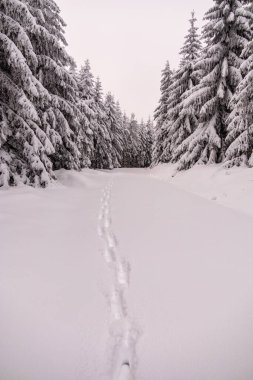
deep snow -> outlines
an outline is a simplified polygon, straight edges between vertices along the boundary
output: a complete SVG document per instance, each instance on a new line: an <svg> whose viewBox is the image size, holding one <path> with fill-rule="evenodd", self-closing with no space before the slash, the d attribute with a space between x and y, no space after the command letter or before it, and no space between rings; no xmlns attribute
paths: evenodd
<svg viewBox="0 0 253 380"><path fill-rule="evenodd" d="M59 182L44 191L24 187L0 191L0 294L1 304L0 327L0 380L105 380L135 376L135 380L239 380L251 380L253 376L252 352L253 348L252 312L253 276L252 232L253 228L252 170L240 169L229 170L230 176L221 168L199 168L171 178L171 167L163 166L151 170L84 171L80 173L62 171L58 173ZM105 244L113 240L111 258ZM131 374L126 366L122 371L121 364L131 361Z"/></svg>

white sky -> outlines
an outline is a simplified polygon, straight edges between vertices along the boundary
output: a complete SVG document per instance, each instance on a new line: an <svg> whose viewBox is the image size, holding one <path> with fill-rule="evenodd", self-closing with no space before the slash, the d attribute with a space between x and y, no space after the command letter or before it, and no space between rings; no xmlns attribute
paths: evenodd
<svg viewBox="0 0 253 380"><path fill-rule="evenodd" d="M68 25L66 29L66 37L69 45L68 50L79 66L88 58L91 63L93 74L100 77L103 84L104 91L111 91L120 102L122 109L129 113L134 112L138 118L147 119L153 112L158 102L160 94L160 84L161 72L168 58L172 68L176 68L179 61L178 53L183 43L185 35L189 27L190 12L194 9L201 26L204 13L213 5L213 0L67 0L55 0L62 11L61 15Z"/></svg>

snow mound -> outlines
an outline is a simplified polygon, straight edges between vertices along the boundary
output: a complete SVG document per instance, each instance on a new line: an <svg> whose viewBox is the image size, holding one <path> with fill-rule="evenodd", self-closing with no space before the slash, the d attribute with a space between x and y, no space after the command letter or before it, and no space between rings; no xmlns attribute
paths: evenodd
<svg viewBox="0 0 253 380"><path fill-rule="evenodd" d="M56 172L57 178L57 180L56 187L61 185L67 187L69 187L73 189L78 188L98 188L99 186L97 179L98 175L99 177L106 176L106 171L102 172L103 171L97 172L93 170L86 169L81 172L76 171L72 170L69 171L65 170L60 170ZM86 173L83 176L82 173Z"/></svg>
<svg viewBox="0 0 253 380"><path fill-rule="evenodd" d="M212 165L208 166L198 165L189 170L176 173L176 166L164 164L156 167L151 172L154 177L168 182L185 191L190 192L210 200L215 201L219 204L241 211L248 214L253 215L253 204L252 200L253 188L253 168L251 169L243 167L234 167L226 170L223 165Z"/></svg>

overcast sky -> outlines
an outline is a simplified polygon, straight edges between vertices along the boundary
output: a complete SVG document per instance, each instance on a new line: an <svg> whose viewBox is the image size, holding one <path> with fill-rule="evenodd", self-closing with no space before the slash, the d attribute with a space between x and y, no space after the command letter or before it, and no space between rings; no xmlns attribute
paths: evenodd
<svg viewBox="0 0 253 380"><path fill-rule="evenodd" d="M62 11L61 15L67 24L66 33L69 53L74 57L79 66L88 58L91 63L93 74L100 77L103 84L104 91L111 91L120 102L122 107L129 114L133 111L139 119L147 119L150 114L152 116L160 95L160 85L161 71L167 59L171 62L171 68L176 68L179 61L178 53L183 43L185 35L189 27L189 20L191 12L194 8L201 27L204 13L212 6L213 0L56 0Z"/></svg>

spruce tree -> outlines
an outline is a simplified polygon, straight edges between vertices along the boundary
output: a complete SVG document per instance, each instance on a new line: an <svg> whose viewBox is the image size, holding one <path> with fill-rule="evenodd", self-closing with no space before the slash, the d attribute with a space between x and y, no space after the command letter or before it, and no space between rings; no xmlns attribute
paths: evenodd
<svg viewBox="0 0 253 380"><path fill-rule="evenodd" d="M164 69L162 72L161 86L160 87L161 92L161 96L158 107L155 111L154 118L156 123L155 130L155 138L152 155L153 156L152 160L154 165L158 163L161 159L161 157L163 150L163 145L164 137L166 130L164 124L166 120L167 116L167 103L169 95L169 88L172 82L172 72L170 66L169 61L167 61Z"/></svg>
<svg viewBox="0 0 253 380"><path fill-rule="evenodd" d="M165 121L167 114L167 101L169 94L169 88L171 84L171 78L173 73L170 67L169 61L167 61L164 69L162 72L161 87L160 85L161 96L158 107L156 108L155 112L154 117L157 122L161 124Z"/></svg>
<svg viewBox="0 0 253 380"><path fill-rule="evenodd" d="M144 168L146 163L146 146L147 138L146 129L146 125L143 119L142 118L141 122L138 127L139 131L139 149L138 156L137 167Z"/></svg>
<svg viewBox="0 0 253 380"><path fill-rule="evenodd" d="M79 133L79 140L78 138L79 149L81 153L82 160L81 165L83 168L91 166L92 161L94 161L94 138L98 128L97 123L97 119L98 107L95 98L96 94L94 78L91 69L90 65L89 60L86 60L84 66L82 66L78 75L79 103L79 107L82 113L81 122L80 121L81 127Z"/></svg>
<svg viewBox="0 0 253 380"><path fill-rule="evenodd" d="M180 52L180 54L182 57L180 64L180 66L184 66L188 64L189 63L191 64L197 60L200 56L202 46L200 40L200 38L198 32L198 27L196 27L196 23L197 21L194 10L191 14L191 18L189 21L190 23L190 27L188 31L188 34L186 35L184 44Z"/></svg>
<svg viewBox="0 0 253 380"><path fill-rule="evenodd" d="M37 30L37 22L24 2L17 0L1 0L0 5L0 186L16 185L19 181L28 184L46 186L54 176L51 163L48 157L54 153L54 149L52 145L50 135L43 129L40 117L34 105L36 103L49 102L50 98L49 94L36 78L35 74L39 66L39 62L34 50L27 30Z"/></svg>
<svg viewBox="0 0 253 380"><path fill-rule="evenodd" d="M111 93L107 93L105 100L105 111L106 125L111 139L112 147L112 153L111 151L112 159L112 164L113 168L118 168L122 166L123 154L123 134L122 127L119 121L117 109L114 98Z"/></svg>
<svg viewBox="0 0 253 380"><path fill-rule="evenodd" d="M253 104L253 47L252 36L250 41L246 46L242 54L243 62L241 66L243 77L243 79L239 85L231 103L232 111L228 119L228 132L226 138L226 147L225 160L227 166L242 165L246 165L253 166L253 114L252 110ZM249 22L249 26L252 34L253 16L253 10L252 3L248 1L249 5L245 10Z"/></svg>
<svg viewBox="0 0 253 380"><path fill-rule="evenodd" d="M50 100L48 103L45 98L42 103L36 105L36 108L42 122L43 129L49 136L55 151L51 158L55 169L63 168L70 169L79 169L81 156L77 146L77 137L79 133L81 114L77 106L77 84L75 79L71 74L69 70L74 64L73 60L67 53L65 49L66 42L64 35L64 30L65 24L60 15L60 9L53 0L26 0L30 11L37 23L36 28L32 27L28 28L28 33L38 61L38 65L36 71L36 76L38 79L47 90L50 96Z"/></svg>
<svg viewBox="0 0 253 380"><path fill-rule="evenodd" d="M175 154L177 158L180 158L178 169L186 169L191 167L197 163L214 163L223 161L225 150L225 139L227 134L226 121L228 116L231 111L231 99L236 89L242 78L240 69L241 61L240 56L250 37L248 17L242 3L237 0L214 0L214 6L206 13L205 18L208 21L204 28L204 37L206 40L206 46L204 50L203 57L195 64L195 69L201 72L202 76L199 84L187 92L187 98L184 102L184 112L192 108L199 116L199 123L197 129L180 145Z"/></svg>
<svg viewBox="0 0 253 380"><path fill-rule="evenodd" d="M94 149L93 168L106 169L113 169L112 146L112 142L110 134L108 129L106 116L105 107L103 100L103 95L102 86L101 82L99 78L97 78L95 86L95 102L97 107L96 118L97 129L94 133Z"/></svg>
<svg viewBox="0 0 253 380"><path fill-rule="evenodd" d="M131 156L130 163L130 167L139 167L141 143L140 138L140 128L137 120L134 113L132 113L130 119L129 124L129 128L130 148Z"/></svg>
<svg viewBox="0 0 253 380"><path fill-rule="evenodd" d="M122 133L123 125L123 115L120 105L119 101L117 101L116 104L116 112L118 125L120 126L121 131Z"/></svg>
<svg viewBox="0 0 253 380"><path fill-rule="evenodd" d="M145 167L150 167L152 163L152 149L154 142L154 124L152 119L150 118L149 118L145 126L146 132L146 152L145 163Z"/></svg>
<svg viewBox="0 0 253 380"><path fill-rule="evenodd" d="M123 138L123 148L124 146L123 153L123 161L122 166L127 168L131 167L132 163L132 142L130 132L130 121L126 114L127 113L124 113L122 118Z"/></svg>
<svg viewBox="0 0 253 380"><path fill-rule="evenodd" d="M175 72L172 78L172 83L169 89L169 95L167 101L167 116L164 125L165 130L163 144L163 151L160 159L162 162L177 161L177 148L181 145L183 141L193 133L197 126L198 122L196 113L193 107L184 108L183 103L186 93L194 87L198 82L198 77L194 69L194 65L200 56L201 46L200 39L197 32L198 28L195 26L196 20L194 11L192 13L190 23L190 28L186 37L184 45L180 52L182 58L179 70Z"/></svg>
<svg viewBox="0 0 253 380"><path fill-rule="evenodd" d="M139 153L138 163L138 167L145 168L150 166L151 164L152 157L151 152L152 154L153 138L153 132L154 128L153 123L150 118L146 124L142 119L140 126L139 124L139 132L140 136L139 138L140 142Z"/></svg>

